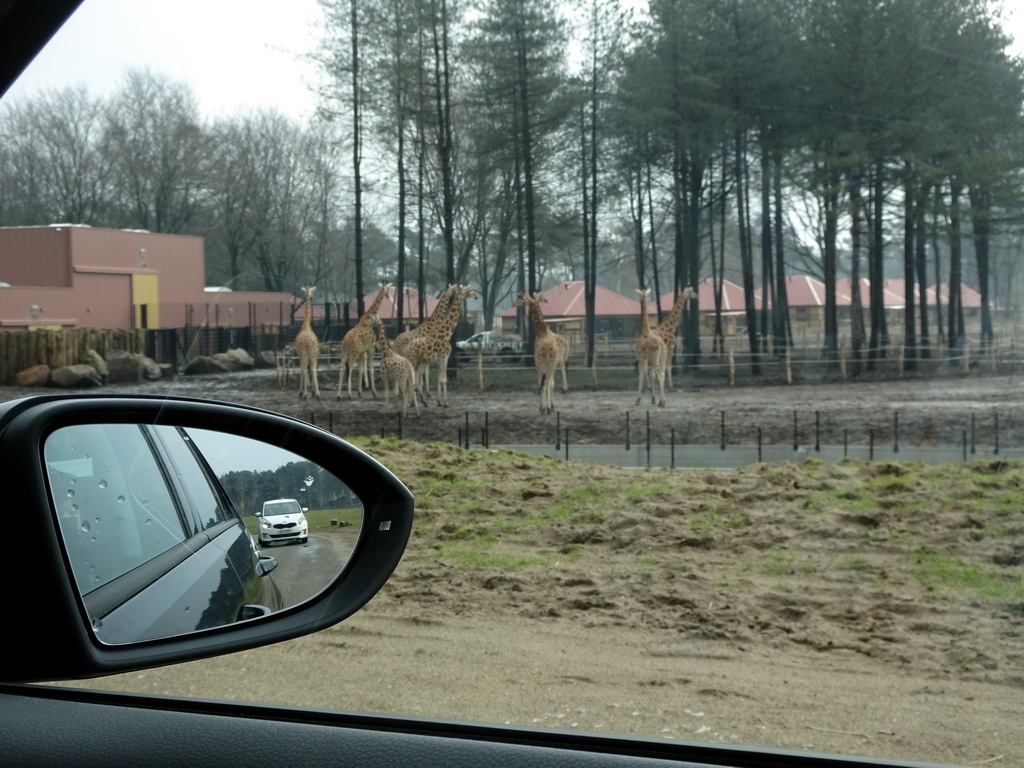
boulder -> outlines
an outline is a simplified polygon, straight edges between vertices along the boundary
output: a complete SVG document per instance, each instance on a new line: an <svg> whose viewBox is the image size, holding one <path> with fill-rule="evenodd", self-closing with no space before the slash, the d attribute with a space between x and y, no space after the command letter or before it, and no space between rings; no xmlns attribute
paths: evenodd
<svg viewBox="0 0 1024 768"><path fill-rule="evenodd" d="M108 371L107 379L108 383L141 383L144 375L143 356L134 354L124 350L109 350L106 356Z"/></svg>
<svg viewBox="0 0 1024 768"><path fill-rule="evenodd" d="M222 366L227 372L236 372L242 370L243 367L237 358L227 353L216 353L209 358Z"/></svg>
<svg viewBox="0 0 1024 768"><path fill-rule="evenodd" d="M146 380L152 381L161 380L164 376L163 369L154 361L150 358L142 356L143 375Z"/></svg>
<svg viewBox="0 0 1024 768"><path fill-rule="evenodd" d="M243 369L250 369L254 367L255 362L252 356L245 350L240 348L230 349L224 354L236 360Z"/></svg>
<svg viewBox="0 0 1024 768"><path fill-rule="evenodd" d="M108 375L109 371L106 361L95 349L89 348L80 362L92 366L100 377L102 379L106 379Z"/></svg>
<svg viewBox="0 0 1024 768"><path fill-rule="evenodd" d="M183 366L181 372L185 375L196 375L228 373L229 371L224 364L210 357L200 356L193 359Z"/></svg>
<svg viewBox="0 0 1024 768"><path fill-rule="evenodd" d="M144 380L160 380L163 376L163 372L153 360L142 354L131 353L124 350L112 350L107 353L106 360L108 370L107 379L108 383L140 383Z"/></svg>
<svg viewBox="0 0 1024 768"><path fill-rule="evenodd" d="M265 350L257 354L256 361L256 367L263 369L277 367L277 353L271 350Z"/></svg>
<svg viewBox="0 0 1024 768"><path fill-rule="evenodd" d="M98 372L93 366L85 364L74 364L54 369L50 375L50 383L56 386L70 388L96 387L101 386L103 382Z"/></svg>
<svg viewBox="0 0 1024 768"><path fill-rule="evenodd" d="M15 381L18 386L41 386L45 385L49 382L50 374L50 369L48 365L40 364L23 370L15 374Z"/></svg>

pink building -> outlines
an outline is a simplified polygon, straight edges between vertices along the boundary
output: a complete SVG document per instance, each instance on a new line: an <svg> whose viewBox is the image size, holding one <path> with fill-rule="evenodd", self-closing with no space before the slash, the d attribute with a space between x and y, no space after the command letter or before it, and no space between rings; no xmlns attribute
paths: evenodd
<svg viewBox="0 0 1024 768"><path fill-rule="evenodd" d="M110 329L195 327L202 325L228 327L290 324L293 299L290 293L210 291L204 289L205 273L204 241L201 237L88 227L80 225L0 228L0 330L97 328Z"/></svg>

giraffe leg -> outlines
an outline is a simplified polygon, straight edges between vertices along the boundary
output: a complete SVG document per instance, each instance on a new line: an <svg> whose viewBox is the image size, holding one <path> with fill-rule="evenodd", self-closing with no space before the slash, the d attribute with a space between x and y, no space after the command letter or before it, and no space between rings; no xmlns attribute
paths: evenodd
<svg viewBox="0 0 1024 768"><path fill-rule="evenodd" d="M318 400L320 399L320 395L318 377L318 361L316 356L311 360L310 369L310 374L311 390L314 397Z"/></svg>
<svg viewBox="0 0 1024 768"><path fill-rule="evenodd" d="M374 348L370 347L365 353L366 367L366 371L369 382L369 387L374 398L378 397L375 385L375 377L373 364L374 362ZM383 368L382 370L382 379L383 377Z"/></svg>
<svg viewBox="0 0 1024 768"><path fill-rule="evenodd" d="M448 355L438 361L439 366L438 381L438 399L439 405L443 405L444 407L448 407L447 386L447 371ZM442 401L442 394L443 396L443 404Z"/></svg>

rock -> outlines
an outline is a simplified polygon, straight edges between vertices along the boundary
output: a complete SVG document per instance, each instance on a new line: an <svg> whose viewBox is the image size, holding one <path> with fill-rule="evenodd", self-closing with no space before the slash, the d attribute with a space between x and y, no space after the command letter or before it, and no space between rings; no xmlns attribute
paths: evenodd
<svg viewBox="0 0 1024 768"><path fill-rule="evenodd" d="M43 386L49 382L50 374L50 367L44 364L41 364L22 370L15 375L15 380L18 386Z"/></svg>
<svg viewBox="0 0 1024 768"><path fill-rule="evenodd" d="M237 358L227 353L217 353L210 356L210 359L223 367L227 372L236 372L242 370L243 366L239 362Z"/></svg>
<svg viewBox="0 0 1024 768"><path fill-rule="evenodd" d="M124 350L110 350L106 356L106 362L108 366L108 372L107 379L108 383L141 383L144 375L144 367L142 361L142 356L131 353Z"/></svg>
<svg viewBox="0 0 1024 768"><path fill-rule="evenodd" d="M182 374L187 375L198 375L228 373L228 368L222 363L210 357L200 356L193 359L183 366L182 370Z"/></svg>
<svg viewBox="0 0 1024 768"><path fill-rule="evenodd" d="M108 376L109 370L108 366L105 360L95 349L89 348L80 362L91 366L95 369L100 378L105 380Z"/></svg>
<svg viewBox="0 0 1024 768"><path fill-rule="evenodd" d="M229 349L225 354L230 357L235 359L242 368L247 369L254 368L255 362L251 355L246 350L239 348L235 349Z"/></svg>
<svg viewBox="0 0 1024 768"><path fill-rule="evenodd" d="M57 386L68 388L94 387L101 386L103 382L98 372L93 366L85 364L74 364L54 369L50 375L50 383Z"/></svg>
<svg viewBox="0 0 1024 768"><path fill-rule="evenodd" d="M144 355L128 352L124 350L111 350L106 357L106 362L108 367L107 382L112 383L140 383L144 380L154 381L163 378L163 372L156 362Z"/></svg>
<svg viewBox="0 0 1024 768"><path fill-rule="evenodd" d="M265 350L257 354L256 361L256 367L263 369L277 367L277 356L275 352L271 350Z"/></svg>
<svg viewBox="0 0 1024 768"><path fill-rule="evenodd" d="M161 380L164 376L162 368L154 361L150 358L146 357L142 357L143 375L146 380L152 381Z"/></svg>

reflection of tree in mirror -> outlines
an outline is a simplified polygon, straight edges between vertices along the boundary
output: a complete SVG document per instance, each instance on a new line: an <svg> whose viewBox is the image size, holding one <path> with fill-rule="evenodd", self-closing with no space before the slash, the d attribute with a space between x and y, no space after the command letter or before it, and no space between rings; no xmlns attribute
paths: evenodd
<svg viewBox="0 0 1024 768"><path fill-rule="evenodd" d="M349 508L361 506L359 500L345 484L316 464L306 461L298 461L285 464L273 470L257 471L234 471L223 474L218 478L242 516L252 516L261 510L264 501L279 498L295 498L307 509Z"/></svg>

